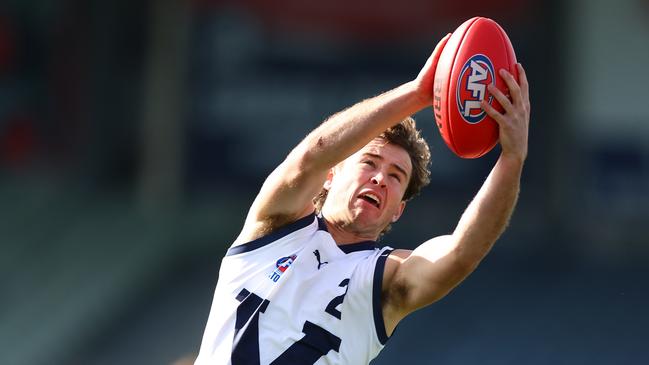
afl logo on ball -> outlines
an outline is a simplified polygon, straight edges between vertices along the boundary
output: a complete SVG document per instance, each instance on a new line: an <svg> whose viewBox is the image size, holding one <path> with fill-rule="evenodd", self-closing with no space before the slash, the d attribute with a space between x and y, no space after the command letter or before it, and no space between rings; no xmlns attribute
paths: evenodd
<svg viewBox="0 0 649 365"><path fill-rule="evenodd" d="M476 54L466 61L462 69L456 85L456 98L459 111L465 121L472 124L476 124L483 120L486 115L485 111L481 108L480 103L485 97L487 93L487 84L495 84L494 71L492 63L487 56L480 54ZM489 95L488 103L491 103L493 96Z"/></svg>

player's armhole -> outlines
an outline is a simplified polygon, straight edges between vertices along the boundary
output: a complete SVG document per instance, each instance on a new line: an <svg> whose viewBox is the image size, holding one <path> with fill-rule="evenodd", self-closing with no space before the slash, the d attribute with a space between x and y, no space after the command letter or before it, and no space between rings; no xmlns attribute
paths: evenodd
<svg viewBox="0 0 649 365"><path fill-rule="evenodd" d="M231 256L253 251L262 248L285 237L314 223L315 217L315 212L308 215L284 226L276 230L269 234L248 242L232 247L228 249L225 256Z"/></svg>
<svg viewBox="0 0 649 365"><path fill-rule="evenodd" d="M374 271L373 277L372 298L372 302L374 323L378 339L381 345L385 345L389 338L386 331L382 309L382 285L384 274L384 270L387 258L394 249L387 249L382 252L377 260Z"/></svg>

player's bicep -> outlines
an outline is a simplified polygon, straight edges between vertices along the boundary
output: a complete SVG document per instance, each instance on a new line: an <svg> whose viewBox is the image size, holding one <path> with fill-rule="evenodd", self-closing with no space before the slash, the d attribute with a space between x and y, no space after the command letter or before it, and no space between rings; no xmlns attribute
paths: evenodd
<svg viewBox="0 0 649 365"><path fill-rule="evenodd" d="M396 288L395 293L399 293L400 297L395 302L399 303L403 312L407 314L417 309L430 304L442 298L456 286L474 270L476 265L464 258L454 237L450 235L436 237L427 241L418 247L406 258L399 264L394 274L392 285Z"/></svg>
<svg viewBox="0 0 649 365"><path fill-rule="evenodd" d="M297 218L306 211L309 213L313 210L313 199L321 190L327 175L327 170L321 171L308 168L286 161L281 164L268 176L254 201L249 214L249 218L260 221L276 216L294 216Z"/></svg>
<svg viewBox="0 0 649 365"><path fill-rule="evenodd" d="M301 218L313 212L314 208L313 199L321 190L327 175L327 169L315 166L299 154L300 145L267 177L249 211L243 228L239 236L235 241L234 245L245 243L266 235L278 228Z"/></svg>

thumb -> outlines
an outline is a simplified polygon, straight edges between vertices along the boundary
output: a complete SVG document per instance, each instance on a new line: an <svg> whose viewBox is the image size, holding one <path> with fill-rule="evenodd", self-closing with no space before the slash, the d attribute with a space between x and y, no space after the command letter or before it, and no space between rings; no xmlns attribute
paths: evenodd
<svg viewBox="0 0 649 365"><path fill-rule="evenodd" d="M434 77L435 71L441 54L447 42L451 35L451 33L449 33L441 39L438 43L435 48L418 75L418 79L428 79Z"/></svg>

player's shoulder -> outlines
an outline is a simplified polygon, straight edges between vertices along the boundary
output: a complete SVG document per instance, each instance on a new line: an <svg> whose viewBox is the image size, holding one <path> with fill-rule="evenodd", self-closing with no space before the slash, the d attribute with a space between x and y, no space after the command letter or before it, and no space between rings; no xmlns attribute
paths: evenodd
<svg viewBox="0 0 649 365"><path fill-rule="evenodd" d="M317 218L314 213L310 213L298 218L275 217L273 220L262 221L253 223L247 222L239 235L229 249L226 256L245 252L256 251L262 247L273 246L277 243L286 241L302 235L309 234L310 231L320 229L320 222L316 224Z"/></svg>
<svg viewBox="0 0 649 365"><path fill-rule="evenodd" d="M383 274L383 290L385 291L392 282L392 278L393 278L401 263L407 259L411 255L413 251L405 249L395 249L390 251L385 263Z"/></svg>
<svg viewBox="0 0 649 365"><path fill-rule="evenodd" d="M279 231L285 231L287 227L292 227L301 223L312 222L316 216L313 208L305 210L299 214L278 214L261 217L258 217L249 213L245 221L242 229L232 245L233 247L271 235L275 234Z"/></svg>
<svg viewBox="0 0 649 365"><path fill-rule="evenodd" d="M413 251L412 250L404 249L395 249L390 252L390 258L393 260L404 260L410 256L410 255Z"/></svg>

